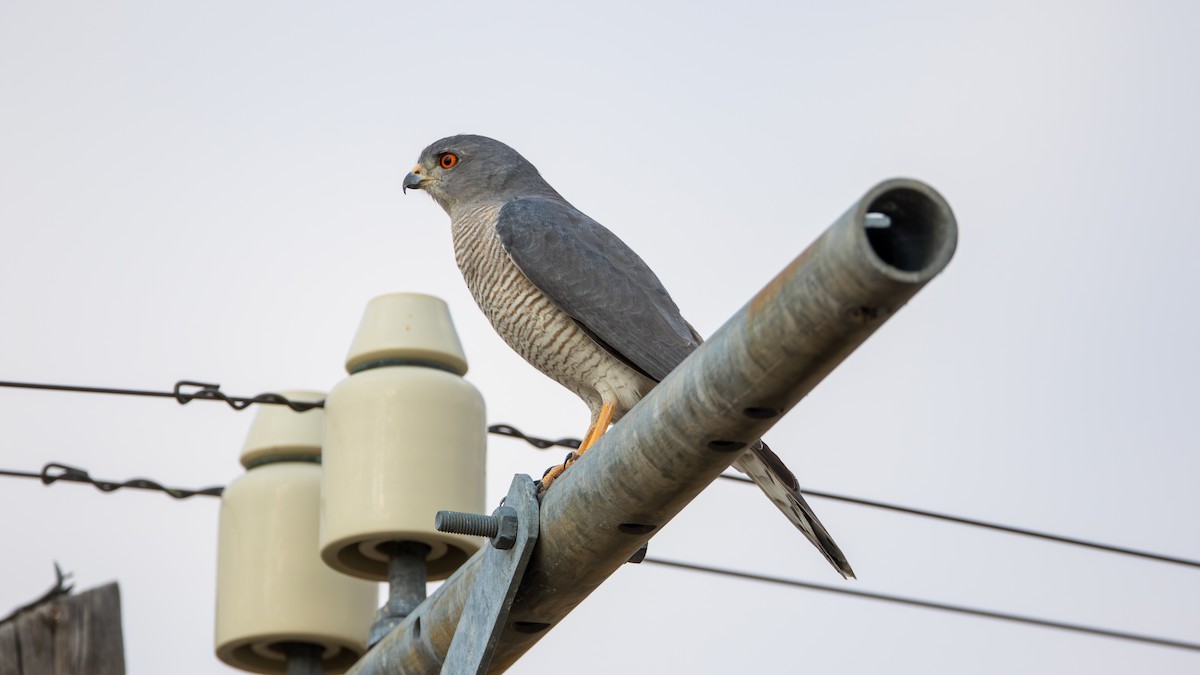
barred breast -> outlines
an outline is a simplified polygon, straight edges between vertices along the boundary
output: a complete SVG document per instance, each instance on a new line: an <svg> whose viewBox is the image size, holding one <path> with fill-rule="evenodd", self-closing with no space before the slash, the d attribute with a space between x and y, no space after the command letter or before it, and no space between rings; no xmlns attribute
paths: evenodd
<svg viewBox="0 0 1200 675"><path fill-rule="evenodd" d="M614 421L631 408L655 383L623 363L590 338L573 320L528 280L504 250L494 226L502 205L496 204L457 214L452 220L452 231L456 260L473 297L494 328L507 344L532 365L585 400L595 420L603 399L616 404Z"/></svg>

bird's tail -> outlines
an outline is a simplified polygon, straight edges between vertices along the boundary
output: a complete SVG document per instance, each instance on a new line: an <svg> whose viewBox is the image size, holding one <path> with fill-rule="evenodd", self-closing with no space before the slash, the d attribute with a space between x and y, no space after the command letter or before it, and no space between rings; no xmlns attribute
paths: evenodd
<svg viewBox="0 0 1200 675"><path fill-rule="evenodd" d="M777 455L764 443L757 441L732 465L748 475L795 526L824 556L844 578L855 578L855 574L840 549L802 496L796 478Z"/></svg>

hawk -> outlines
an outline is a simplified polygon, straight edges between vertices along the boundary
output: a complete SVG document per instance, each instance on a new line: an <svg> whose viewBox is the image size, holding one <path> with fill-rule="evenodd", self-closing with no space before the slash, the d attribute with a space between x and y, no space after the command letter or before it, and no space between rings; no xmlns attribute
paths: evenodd
<svg viewBox="0 0 1200 675"><path fill-rule="evenodd" d="M656 275L631 248L614 234L567 202L522 155L499 141L476 135L457 135L438 140L424 150L402 186L425 191L449 214L456 259L470 292L499 335L528 362L579 396L591 411L591 423L578 451L543 477L543 490L550 486L556 477L701 344L702 338L684 318ZM802 496L795 476L762 441L756 441L732 465L749 476L844 578L855 576L843 554Z"/></svg>

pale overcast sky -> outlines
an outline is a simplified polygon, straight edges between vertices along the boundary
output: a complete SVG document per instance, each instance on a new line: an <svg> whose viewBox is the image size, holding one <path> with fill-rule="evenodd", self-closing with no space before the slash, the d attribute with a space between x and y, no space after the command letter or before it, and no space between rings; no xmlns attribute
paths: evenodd
<svg viewBox="0 0 1200 675"><path fill-rule="evenodd" d="M476 309L454 265L446 215L422 193L401 195L400 180L428 142L460 131L493 135L520 150L567 199L623 237L653 266L693 325L710 334L875 182L898 174L928 181L948 198L961 225L958 254L948 269L766 436L807 486L1200 559L1200 466L1195 443L1200 229L1191 220L1200 171L1200 10L1185 2L499 3L5 2L0 2L0 221L7 243L0 255L0 379L154 389L185 379L215 381L232 394L333 387L366 301L397 290L431 293L448 301L491 421L551 437L582 435L588 416L580 401L509 352ZM1197 672L1199 654L647 566L626 566L548 635L510 673L874 673ZM651 542L651 555L1200 642L1200 571L812 499L860 578L844 583L755 489L721 480ZM4 555L0 559L0 614L44 591L57 559L83 589L116 579L123 590L126 657L131 675L232 673L211 654L218 501L0 479ZM49 460L76 464L103 478L149 477L180 487L225 484L241 473L237 455L252 416L216 404L0 389L0 469L36 470ZM490 439L488 504L498 501L516 471L537 474L559 458L510 439Z"/></svg>

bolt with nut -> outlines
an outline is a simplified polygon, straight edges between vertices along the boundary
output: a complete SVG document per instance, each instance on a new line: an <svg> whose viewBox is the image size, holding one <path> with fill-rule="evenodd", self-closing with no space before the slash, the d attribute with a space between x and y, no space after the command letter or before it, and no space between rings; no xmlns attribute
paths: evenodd
<svg viewBox="0 0 1200 675"><path fill-rule="evenodd" d="M511 507L501 506L491 515L476 514L451 511L438 511L435 517L435 527L438 531L464 535L490 537L493 547L503 550L512 548L516 544L517 530L517 511Z"/></svg>

